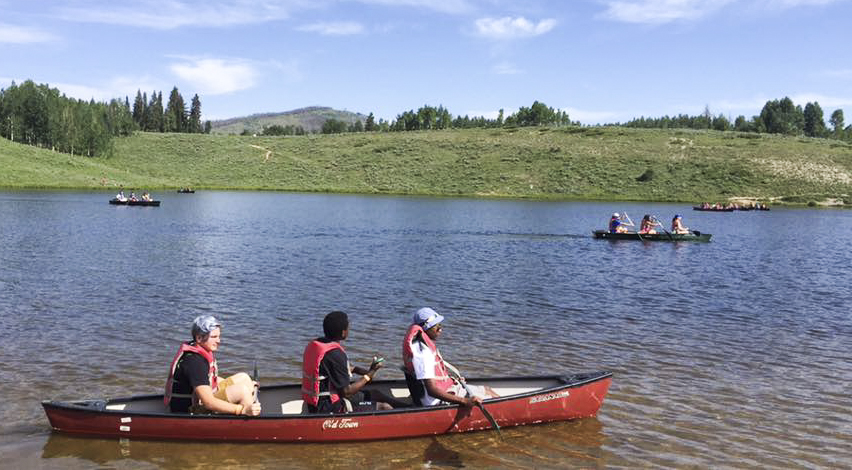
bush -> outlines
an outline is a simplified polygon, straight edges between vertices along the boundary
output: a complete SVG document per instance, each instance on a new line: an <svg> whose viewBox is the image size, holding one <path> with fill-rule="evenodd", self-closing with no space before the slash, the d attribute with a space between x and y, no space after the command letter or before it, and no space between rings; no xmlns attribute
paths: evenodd
<svg viewBox="0 0 852 470"><path fill-rule="evenodd" d="M641 182L645 182L650 181L652 180L654 176L654 172L653 170L649 168L643 174L636 178L637 181Z"/></svg>

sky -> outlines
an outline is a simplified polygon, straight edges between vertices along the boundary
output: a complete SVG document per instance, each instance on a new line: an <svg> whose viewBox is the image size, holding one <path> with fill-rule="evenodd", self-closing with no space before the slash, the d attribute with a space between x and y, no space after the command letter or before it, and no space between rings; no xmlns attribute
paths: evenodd
<svg viewBox="0 0 852 470"><path fill-rule="evenodd" d="M202 103L202 119L216 120L318 105L367 114L389 121L406 111L440 104L456 115L496 117L501 108L508 115L536 101L567 112L572 120L587 124L625 122L633 118L709 112L731 118L756 116L767 101L789 96L797 106L818 101L827 120L835 109L843 109L847 125L852 121L852 0L135 0L0 0L0 89L27 79L53 87L70 97L106 101L127 96L132 104L137 91L169 93L176 85L187 103L197 93Z"/></svg>

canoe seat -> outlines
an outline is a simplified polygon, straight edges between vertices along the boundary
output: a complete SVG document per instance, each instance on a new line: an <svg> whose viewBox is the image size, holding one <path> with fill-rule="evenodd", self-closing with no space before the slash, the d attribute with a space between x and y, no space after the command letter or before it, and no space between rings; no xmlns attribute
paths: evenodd
<svg viewBox="0 0 852 470"><path fill-rule="evenodd" d="M391 395L395 398L406 398L410 397L410 392L408 388L392 388L390 389Z"/></svg>
<svg viewBox="0 0 852 470"><path fill-rule="evenodd" d="M501 397L505 396L521 394L536 391L541 389L541 387L533 387L529 388L519 387L496 387L492 389Z"/></svg>
<svg viewBox="0 0 852 470"><path fill-rule="evenodd" d="M281 414L302 414L307 412L307 408L303 400L292 400L281 404Z"/></svg>

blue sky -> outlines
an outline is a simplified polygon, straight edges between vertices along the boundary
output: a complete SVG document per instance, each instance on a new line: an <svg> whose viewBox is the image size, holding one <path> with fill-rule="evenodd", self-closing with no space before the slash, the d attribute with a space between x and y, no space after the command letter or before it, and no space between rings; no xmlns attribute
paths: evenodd
<svg viewBox="0 0 852 470"><path fill-rule="evenodd" d="M537 100L568 112L571 118L589 124L623 121L636 117L702 113L704 109L733 118L758 114L766 101L787 96L803 107L808 101L819 101L827 120L833 110L843 108L847 124L852 120L852 0L332 0L0 0L0 88L27 79L53 86L71 97L100 100L128 96L132 102L137 90L169 92L176 85L187 102L196 93L201 97L203 119L219 119L319 105L360 112L388 120L425 104L446 106L452 114L495 116L501 107L510 113Z"/></svg>

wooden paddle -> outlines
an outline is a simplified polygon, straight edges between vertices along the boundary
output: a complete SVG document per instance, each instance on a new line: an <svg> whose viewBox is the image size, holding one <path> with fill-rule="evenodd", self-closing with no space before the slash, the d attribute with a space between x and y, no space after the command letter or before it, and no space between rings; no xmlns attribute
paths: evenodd
<svg viewBox="0 0 852 470"><path fill-rule="evenodd" d="M258 373L257 360L255 357L252 379L255 384L254 402L257 403L259 399L258 394L259 396L259 386L257 382L258 378Z"/></svg>
<svg viewBox="0 0 852 470"><path fill-rule="evenodd" d="M672 234L667 230L665 228L661 222L655 217L656 218L654 218L656 222L660 227L668 236L670 240L670 241L674 241L673 238Z"/></svg>
<svg viewBox="0 0 852 470"><path fill-rule="evenodd" d="M464 379L456 368L444 360L444 363L447 367L447 369L456 381L461 383L469 397L474 397L474 395ZM476 407L478 407L494 429L496 430L501 440L504 440L501 430L499 425L490 413L486 409L482 403L477 403Z"/></svg>

